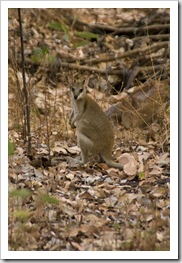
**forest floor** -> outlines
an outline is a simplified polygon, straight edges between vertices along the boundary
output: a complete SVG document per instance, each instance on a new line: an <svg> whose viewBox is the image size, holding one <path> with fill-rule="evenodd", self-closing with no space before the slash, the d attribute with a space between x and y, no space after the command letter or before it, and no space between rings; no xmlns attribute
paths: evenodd
<svg viewBox="0 0 182 263"><path fill-rule="evenodd" d="M31 143L31 155L28 154L24 116L25 106L23 97L22 64L18 13L17 9L9 9L9 80L8 84L9 142L9 250L68 251L74 250L85 251L107 250L156 251L170 250L170 166L169 79L169 10L157 9L21 9L24 46L26 84L28 91L30 111ZM96 163L92 161L87 165L74 165L73 160L80 156L80 149L77 145L75 130L71 128L68 122L71 113L70 88L76 78L86 83L91 97L109 114L115 134L115 143L113 151L114 159L125 164L123 171L109 167L104 163ZM122 109L118 112L112 105L119 105Z"/></svg>

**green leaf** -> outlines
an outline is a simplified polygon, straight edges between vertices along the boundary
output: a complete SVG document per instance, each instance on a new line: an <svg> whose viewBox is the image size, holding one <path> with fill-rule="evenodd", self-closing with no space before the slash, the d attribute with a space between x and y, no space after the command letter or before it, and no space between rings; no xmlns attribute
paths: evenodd
<svg viewBox="0 0 182 263"><path fill-rule="evenodd" d="M65 34L64 37L63 37L66 42L69 43L69 35L67 34Z"/></svg>
<svg viewBox="0 0 182 263"><path fill-rule="evenodd" d="M58 203L59 205L59 201L54 197L50 196L46 194L41 194L40 199L41 197L41 199L44 203L55 204L57 205Z"/></svg>
<svg viewBox="0 0 182 263"><path fill-rule="evenodd" d="M43 54L43 52L41 48L37 48L33 50L34 55L37 56L42 56Z"/></svg>
<svg viewBox="0 0 182 263"><path fill-rule="evenodd" d="M14 148L15 148L13 143L8 140L8 156L12 155L14 152Z"/></svg>
<svg viewBox="0 0 182 263"><path fill-rule="evenodd" d="M64 32L68 34L69 31L67 26L63 24L62 23L62 28Z"/></svg>
<svg viewBox="0 0 182 263"><path fill-rule="evenodd" d="M11 197L16 197L14 196L18 197L25 198L31 195L31 194L30 190L24 188L22 189L17 189L13 190L10 192L9 193L10 198Z"/></svg>
<svg viewBox="0 0 182 263"><path fill-rule="evenodd" d="M100 36L97 34L95 34L90 32L84 31L86 32L75 32L75 36L76 35L82 38L89 39L89 40L92 39L96 39Z"/></svg>
<svg viewBox="0 0 182 263"><path fill-rule="evenodd" d="M25 222L28 220L29 216L30 216L28 211L21 209L19 210L14 211L14 213L13 213L17 220L18 219L22 221Z"/></svg>
<svg viewBox="0 0 182 263"><path fill-rule="evenodd" d="M31 55L31 60L36 63L37 63L41 60L40 59L38 56L32 55Z"/></svg>
<svg viewBox="0 0 182 263"><path fill-rule="evenodd" d="M68 27L66 25L56 22L51 22L53 23L48 23L47 27L48 25L48 27L56 30L63 31L66 33L68 33Z"/></svg>
<svg viewBox="0 0 182 263"><path fill-rule="evenodd" d="M49 48L46 46L42 48L42 53L44 56L49 53Z"/></svg>
<svg viewBox="0 0 182 263"><path fill-rule="evenodd" d="M73 45L74 49L75 48L88 45L90 42L86 40L82 40L84 41L75 42Z"/></svg>
<svg viewBox="0 0 182 263"><path fill-rule="evenodd" d="M139 175L139 179L144 179L145 178L145 174L142 172L140 172Z"/></svg>
<svg viewBox="0 0 182 263"><path fill-rule="evenodd" d="M50 64L53 64L55 60L55 56L53 56L49 55L48 58Z"/></svg>
<svg viewBox="0 0 182 263"><path fill-rule="evenodd" d="M49 52L49 48L46 46L42 48L37 48L33 50L33 55L31 55L31 60L35 62L36 63L38 63L40 60L45 59L46 56Z"/></svg>
<svg viewBox="0 0 182 263"><path fill-rule="evenodd" d="M47 27L48 25L48 27L53 29L62 31L63 29L62 30L62 25L61 24L56 22L51 22L53 23L48 23Z"/></svg>
<svg viewBox="0 0 182 263"><path fill-rule="evenodd" d="M114 223L113 226L115 230L119 230L121 227L120 223Z"/></svg>

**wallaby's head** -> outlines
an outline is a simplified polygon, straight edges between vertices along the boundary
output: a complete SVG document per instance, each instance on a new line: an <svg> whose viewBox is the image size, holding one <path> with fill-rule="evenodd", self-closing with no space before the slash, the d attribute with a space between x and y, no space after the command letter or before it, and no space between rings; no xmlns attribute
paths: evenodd
<svg viewBox="0 0 182 263"><path fill-rule="evenodd" d="M79 84L76 84L72 86L71 91L73 96L75 100L79 100L84 98L86 94L87 93L86 88Z"/></svg>

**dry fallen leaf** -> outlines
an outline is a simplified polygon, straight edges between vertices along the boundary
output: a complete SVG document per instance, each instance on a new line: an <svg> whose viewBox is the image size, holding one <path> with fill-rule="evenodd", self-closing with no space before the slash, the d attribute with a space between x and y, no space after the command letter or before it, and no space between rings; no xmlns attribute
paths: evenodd
<svg viewBox="0 0 182 263"><path fill-rule="evenodd" d="M69 153L74 154L79 154L81 150L80 149L78 146L74 146L72 147L68 147L67 149Z"/></svg>
<svg viewBox="0 0 182 263"><path fill-rule="evenodd" d="M75 174L71 173L67 173L69 174L66 174L66 178L72 180L74 178Z"/></svg>
<svg viewBox="0 0 182 263"><path fill-rule="evenodd" d="M89 200L93 200L96 198L87 191L85 191L78 196L83 199L84 198Z"/></svg>
<svg viewBox="0 0 182 263"><path fill-rule="evenodd" d="M124 166L123 165L123 170L127 175L131 176L136 175L137 171L137 162L133 156L128 153L125 153L123 154L118 158L119 162L123 164Z"/></svg>
<svg viewBox="0 0 182 263"><path fill-rule="evenodd" d="M163 240L163 234L161 232L157 232L156 234L157 238L158 241L162 242Z"/></svg>
<svg viewBox="0 0 182 263"><path fill-rule="evenodd" d="M132 176L137 174L137 165L134 163L130 162L130 163L125 164L123 170L127 175Z"/></svg>
<svg viewBox="0 0 182 263"><path fill-rule="evenodd" d="M67 153L66 149L62 147L58 146L54 146L56 147L51 148L52 151L56 153L66 154L64 155L66 155Z"/></svg>

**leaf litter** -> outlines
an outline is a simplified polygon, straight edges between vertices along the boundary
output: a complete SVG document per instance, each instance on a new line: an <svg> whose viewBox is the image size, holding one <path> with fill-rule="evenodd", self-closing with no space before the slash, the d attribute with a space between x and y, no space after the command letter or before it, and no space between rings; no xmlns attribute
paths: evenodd
<svg viewBox="0 0 182 263"><path fill-rule="evenodd" d="M23 197L15 191L16 198L9 194L9 250L30 250L67 251L76 250L80 251L89 250L170 250L170 158L168 144L162 142L159 134L160 126L154 123L150 132L142 130L128 130L120 126L115 126L116 142L113 152L116 160L124 164L124 172L113 168L109 168L105 163L98 163L92 160L86 167L73 162L80 154L80 148L76 145L75 132L69 126L67 122L71 111L68 87L59 82L56 89L50 85L46 91L48 97L45 104L45 86L46 74L40 65L39 71L35 73L33 78L26 76L28 81L32 84L34 101L34 111L38 117L33 116L32 125L32 140L36 158L31 160L27 157L20 130L9 129L9 138L15 143L16 147L14 154L9 157L9 192L11 193L15 190L27 189L31 192ZM53 37L48 26L44 28L40 21L32 24L32 29L29 28L30 21L34 21L36 12L41 10L30 10L30 16L25 17L24 24L36 37L31 39L26 50L27 54L33 52L34 60L36 53L34 47L41 36L42 29L47 37L45 44L52 47L66 57L70 55L74 59L77 55L80 59L85 57L85 46L70 49L67 29L62 25L63 32L54 32ZM120 101L127 94L112 95L107 99L100 90L90 89L91 95L106 109L113 103ZM9 121L11 125L16 119L14 108L16 93L10 85L9 108ZM47 114L46 103L50 111L50 149L47 143L45 123L46 123L45 115ZM108 10L101 9L97 20L107 25L112 16L108 16ZM131 16L124 12L125 20L140 19L144 12L135 10ZM18 24L16 18L9 20L10 34L10 45L14 45L12 31ZM87 14L89 10L80 10L86 22L92 22L91 16ZM110 37L105 48L109 47L111 51L117 53L112 45L114 39ZM46 165L49 156L49 149L51 157L58 158L53 165ZM49 9L41 12L47 24L47 12L52 15L55 10ZM60 36L63 36L65 48L61 50L58 46ZM10 82L16 87L16 79L10 70ZM59 76L52 76L52 86L56 81ZM17 74L20 85L22 82L21 75L19 71ZM106 63L99 63L99 69L106 67ZM105 87L104 80L101 80L102 87ZM148 133L152 134L147 142ZM110 76L110 80L114 82L114 77ZM56 109L51 112L51 108L55 108L56 100ZM45 54L39 52L39 57ZM97 13L97 9L90 11ZM118 12L117 19L121 19ZM110 9L111 13L116 11ZM47 67L48 63L43 65Z"/></svg>

